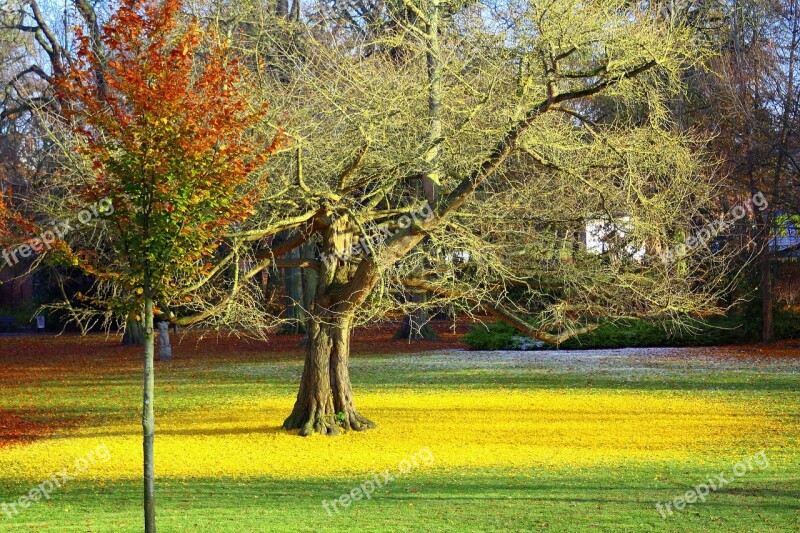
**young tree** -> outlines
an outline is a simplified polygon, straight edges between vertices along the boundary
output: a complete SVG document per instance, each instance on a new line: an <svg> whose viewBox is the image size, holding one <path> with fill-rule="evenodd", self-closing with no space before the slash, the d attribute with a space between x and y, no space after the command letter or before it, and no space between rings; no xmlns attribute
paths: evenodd
<svg viewBox="0 0 800 533"><path fill-rule="evenodd" d="M155 431L154 406L154 316L161 309L191 301L191 291L187 291L212 268L212 260L225 232L251 214L254 202L264 189L263 177L252 177L275 147L275 139L263 143L245 134L260 119L262 109L252 109L243 90L244 70L222 37L204 32L194 19L181 23L181 1L125 0L98 33L105 53L99 54L96 40L79 33L77 59L58 81L59 94L71 126L80 134L79 154L92 165L79 168L73 184L81 201L114 206L95 249L73 250L77 266L120 289L117 294L134 295L132 304L145 310L144 383L142 419L144 437L145 531L155 532L153 443Z"/></svg>

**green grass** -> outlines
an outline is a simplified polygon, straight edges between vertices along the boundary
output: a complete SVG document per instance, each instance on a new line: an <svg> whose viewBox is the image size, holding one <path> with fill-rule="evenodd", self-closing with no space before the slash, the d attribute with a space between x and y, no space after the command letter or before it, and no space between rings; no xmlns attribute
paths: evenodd
<svg viewBox="0 0 800 533"><path fill-rule="evenodd" d="M702 464L684 461L651 465L631 464L581 468L443 471L435 468L411 474L375 491L370 500L361 500L330 516L322 507L322 500L330 501L358 486L370 473L358 478L324 476L311 480L159 479L157 486L159 531L267 532L335 531L800 531L800 444L797 433L800 416L800 360L790 358L758 360L736 358L660 357L654 352L642 351L642 355L596 358L591 352L547 354L539 353L514 358L469 353L358 357L352 366L356 390L444 390L456 388L518 389L597 388L612 390L645 389L696 395L698 402L709 395L762 405L771 415L786 421L783 431L793 446L769 452L770 468L745 474L733 483L666 519L660 516L654 504L671 500L721 470L730 471L730 461ZM11 520L0 512L0 531L46 531L127 532L141 531L141 485L137 482L114 482L102 487L75 480L53 494L50 500L36 503ZM204 365L161 367L158 385L162 391L181 390L162 408L178 410L210 397L217 406L267 394L294 390L301 367L296 357L280 360L252 357L233 360L205 360ZM54 379L37 385L36 400L23 395L24 386L9 389L0 401L2 409L36 406L108 421L133 416L139 383L118 375L80 377L73 380ZM13 501L41 480L31 480L29 486L5 479L0 472L0 503Z"/></svg>
<svg viewBox="0 0 800 533"><path fill-rule="evenodd" d="M558 474L536 471L512 474L501 472L474 472L443 476L412 476L377 490L370 500L363 499L330 516L321 505L322 500L331 500L361 483L363 479L332 479L308 481L278 481L266 479L251 481L219 480L163 481L158 484L158 520L161 531L218 531L222 532L281 531L527 531L545 529L560 531L796 531L799 519L797 478L790 479L789 471L767 470L761 474L753 474L664 520L655 509L655 501L669 501L709 474L706 470L686 470L677 467L673 469L623 468L607 471L590 470ZM117 484L101 489L76 483L53 496L50 503L38 503L12 522L0 522L8 531L141 531L140 484ZM657 477L675 475L674 482L656 482Z"/></svg>

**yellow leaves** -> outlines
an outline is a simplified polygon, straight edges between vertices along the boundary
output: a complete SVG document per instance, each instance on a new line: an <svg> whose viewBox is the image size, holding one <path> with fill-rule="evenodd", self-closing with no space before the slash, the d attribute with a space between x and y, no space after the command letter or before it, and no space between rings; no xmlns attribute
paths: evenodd
<svg viewBox="0 0 800 533"><path fill-rule="evenodd" d="M196 407L178 412L157 413L157 447L156 466L159 476L194 478L224 477L241 478L268 476L283 478L307 478L336 475L359 475L393 466L414 451L428 446L437 459L433 468L453 471L489 468L547 468L584 467L625 462L653 463L705 457L738 457L736 447L747 440L757 438L767 446L774 421L755 411L755 406L699 398L691 394L666 395L654 392L556 389L547 391L459 390L423 392L407 391L377 391L358 396L359 409L380 425L370 432L351 432L336 438L316 436L300 438L279 428L295 401L292 393L255 399L216 402L211 396ZM138 479L141 474L141 426L133 415L128 422L79 429L68 438L6 449L0 456L0 469L13 478L39 479L69 463L70 457L104 443L113 457L107 464L98 464L84 475L96 479ZM179 393L171 389L158 394L162 405ZM740 415L748 412L747 424L743 424Z"/></svg>

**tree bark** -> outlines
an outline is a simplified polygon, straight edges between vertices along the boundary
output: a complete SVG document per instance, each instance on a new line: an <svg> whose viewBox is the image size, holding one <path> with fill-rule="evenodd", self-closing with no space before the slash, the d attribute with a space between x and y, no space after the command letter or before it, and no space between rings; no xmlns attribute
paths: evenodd
<svg viewBox="0 0 800 533"><path fill-rule="evenodd" d="M145 287L145 311L144 376L142 421L143 431L144 498L145 533L156 533L155 511L154 450L154 439L155 427L153 398L154 400L154 334L153 323L154 307L149 287Z"/></svg>
<svg viewBox="0 0 800 533"><path fill-rule="evenodd" d="M302 307L301 311L304 324L307 327L309 312L312 306L316 292L318 280L318 272L312 268L302 268ZM309 242L302 246L300 256L304 259L310 259L312 260L316 258L314 244Z"/></svg>
<svg viewBox="0 0 800 533"><path fill-rule="evenodd" d="M771 263L772 255L771 245L772 227L774 216L774 207L770 206L765 212L756 211L755 224L757 242L759 246L758 258L759 278L759 294L761 302L762 331L761 340L765 343L770 343L774 341L773 304ZM751 177L751 190L755 190Z"/></svg>
<svg viewBox="0 0 800 533"><path fill-rule="evenodd" d="M398 331L393 338L396 340L428 340L437 339L438 337L430 322L430 316L428 310L423 307L410 314L404 316L402 323ZM427 300L427 293L421 293L413 292L408 296L411 301L423 303Z"/></svg>
<svg viewBox="0 0 800 533"><path fill-rule="evenodd" d="M289 10L289 4L288 0L278 0L276 7L276 12L277 16L282 17L287 17Z"/></svg>
<svg viewBox="0 0 800 533"><path fill-rule="evenodd" d="M331 386L330 371L331 350L333 342L329 326L315 322L309 324L309 341L306 347L305 362L297 399L292 413L285 421L283 427L288 430L299 429L301 436L306 436L316 433L334 435L339 433Z"/></svg>
<svg viewBox="0 0 800 533"><path fill-rule="evenodd" d="M286 307L285 316L289 321L285 328L288 333L301 333L305 331L303 321L303 311L301 308L303 297L303 282L302 269L295 267L288 267L284 269L284 276L285 284L284 286ZM300 249L294 249L288 253L286 257L290 259L300 259Z"/></svg>
<svg viewBox="0 0 800 533"><path fill-rule="evenodd" d="M360 431L376 427L374 423L357 412L354 401L354 396L350 377L349 366L350 344L352 328L350 320L336 325L333 334L333 348L330 363L330 370L331 386L334 402L335 411L339 417L339 423L344 429Z"/></svg>
<svg viewBox="0 0 800 533"><path fill-rule="evenodd" d="M145 331L141 321L137 319L132 315L127 318L125 330L122 341L122 345L128 346L129 345L145 345Z"/></svg>
<svg viewBox="0 0 800 533"><path fill-rule="evenodd" d="M353 301L338 299L337 291L347 284L350 270L350 264L337 258L345 256L343 250L349 250L352 242L352 230L346 216L342 216L331 222L323 237L322 253L332 259L323 262L318 279L316 293L310 309L308 324L308 340L305 350L305 362L299 390L293 410L282 426L288 430L299 429L301 437L317 433L331 435L338 435L341 428L348 430L363 430L375 427L375 424L357 412L354 402L349 370L350 340L354 314Z"/></svg>
<svg viewBox="0 0 800 533"><path fill-rule="evenodd" d="M306 349L305 362L299 390L293 411L282 426L288 430L299 429L301 437L317 433L331 435L338 435L341 428L347 430L363 430L374 428L375 424L360 414L356 410L349 370L349 359L351 326L349 319L337 319L333 324L316 317L309 324L309 339Z"/></svg>
<svg viewBox="0 0 800 533"><path fill-rule="evenodd" d="M770 343L775 340L774 331L773 308L772 281L769 242L767 242L765 249L762 250L759 263L760 277L760 292L762 308L762 342L766 343Z"/></svg>

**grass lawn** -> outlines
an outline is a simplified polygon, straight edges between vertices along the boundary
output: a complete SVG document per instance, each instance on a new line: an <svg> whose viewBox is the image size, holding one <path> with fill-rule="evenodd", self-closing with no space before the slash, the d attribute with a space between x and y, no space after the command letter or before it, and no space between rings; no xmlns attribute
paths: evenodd
<svg viewBox="0 0 800 533"><path fill-rule="evenodd" d="M291 409L302 365L296 338L288 337L269 344L186 339L175 350L175 361L157 364L156 446L157 512L160 531L534 531L800 531L800 351L789 346L764 352L755 347L584 352L462 352L446 341L420 346L360 339L352 368L358 408L380 425L377 430L334 437L301 438L278 429ZM0 338L0 501L10 513L0 512L0 531L59 531L112 532L141 531L140 362L137 349L118 347L113 339L95 337ZM674 500L696 487L703 497L676 511ZM18 502L35 487L40 501ZM673 502L663 518L655 503ZM339 498L352 491L353 498L346 507Z"/></svg>

